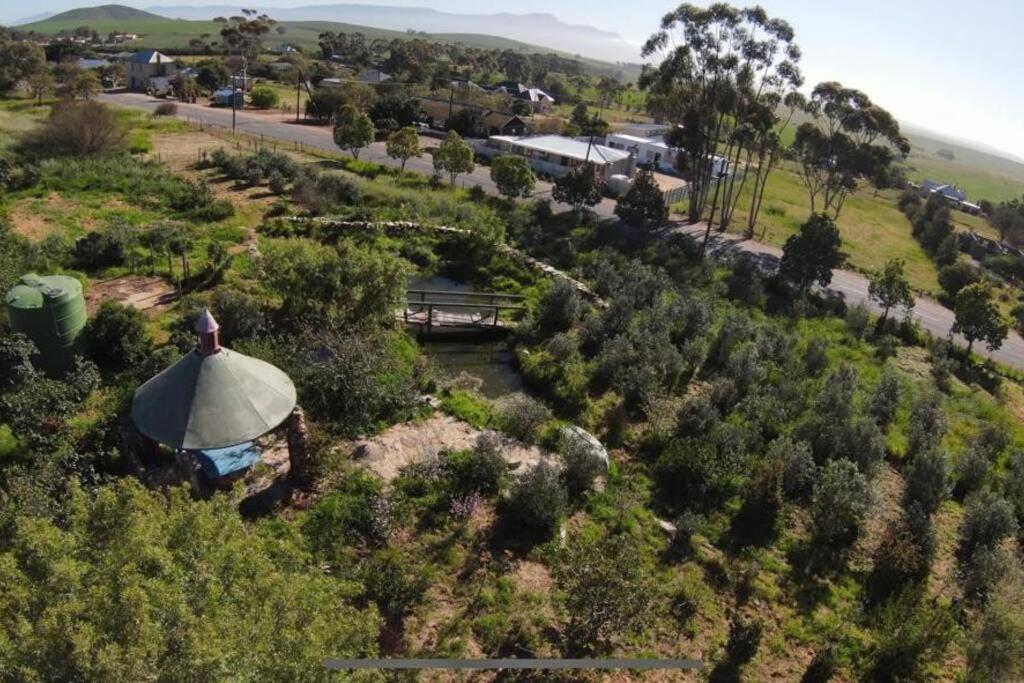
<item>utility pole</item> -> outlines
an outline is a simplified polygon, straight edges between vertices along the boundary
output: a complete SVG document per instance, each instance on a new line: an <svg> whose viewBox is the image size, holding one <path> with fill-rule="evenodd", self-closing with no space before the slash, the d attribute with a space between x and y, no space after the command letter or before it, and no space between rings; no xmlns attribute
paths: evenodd
<svg viewBox="0 0 1024 683"><path fill-rule="evenodd" d="M300 121L299 117L301 86L304 79L304 76L301 70L297 70L296 91L296 124Z"/></svg>

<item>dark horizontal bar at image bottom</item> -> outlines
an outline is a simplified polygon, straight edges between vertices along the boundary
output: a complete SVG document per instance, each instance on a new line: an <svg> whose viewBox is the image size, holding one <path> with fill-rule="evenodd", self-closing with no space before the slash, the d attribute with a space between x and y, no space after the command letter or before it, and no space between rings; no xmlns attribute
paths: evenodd
<svg viewBox="0 0 1024 683"><path fill-rule="evenodd" d="M407 659L350 659L326 660L323 667L330 670L415 670L424 669L447 670L613 670L698 670L702 668L702 661L687 659L528 659L518 658L492 659L445 659L411 658Z"/></svg>

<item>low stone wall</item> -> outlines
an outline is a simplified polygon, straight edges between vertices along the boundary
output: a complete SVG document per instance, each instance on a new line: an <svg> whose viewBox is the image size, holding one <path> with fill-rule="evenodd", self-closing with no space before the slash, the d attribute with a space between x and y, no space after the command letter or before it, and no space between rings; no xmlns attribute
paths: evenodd
<svg viewBox="0 0 1024 683"><path fill-rule="evenodd" d="M449 226L433 226L410 221L343 221L327 218L313 218L291 217L284 220L296 223L305 223L312 222L347 230L366 231L381 231L393 234L405 231L432 231L466 235L472 234L470 230ZM533 270L555 279L567 282L582 296L601 308L607 307L607 303L584 283L575 279L568 274L507 244L501 244L498 249L505 255Z"/></svg>

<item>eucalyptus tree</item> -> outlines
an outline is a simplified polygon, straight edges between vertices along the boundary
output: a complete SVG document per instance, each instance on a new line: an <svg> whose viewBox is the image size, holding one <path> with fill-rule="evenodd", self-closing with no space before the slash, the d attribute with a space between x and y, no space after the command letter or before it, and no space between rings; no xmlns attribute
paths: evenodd
<svg viewBox="0 0 1024 683"><path fill-rule="evenodd" d="M880 169L891 165L897 155L904 157L910 152L910 144L901 134L898 122L888 111L873 103L865 93L836 82L822 82L815 87L804 110L813 118L799 125L790 152L797 164L799 173L809 194L811 213L825 213L837 219L849 194L857 188L859 179L876 177Z"/></svg>
<svg viewBox="0 0 1024 683"><path fill-rule="evenodd" d="M688 217L693 223L706 218L708 235L717 217L721 228L728 227L749 171L753 180L750 226L755 223L770 168L778 158L779 141L777 132L780 106L788 102L791 110L800 103L794 94L803 82L797 64L802 54L794 41L794 31L786 21L770 17L759 7L740 9L721 2L704 9L685 3L662 19L660 30L651 36L642 49L645 57L661 55L661 64L646 70L639 83L649 91L648 108L654 114L676 124L667 137L668 144L680 150L680 169L690 182ZM745 165L744 173L724 174L720 159L724 159L734 171Z"/></svg>

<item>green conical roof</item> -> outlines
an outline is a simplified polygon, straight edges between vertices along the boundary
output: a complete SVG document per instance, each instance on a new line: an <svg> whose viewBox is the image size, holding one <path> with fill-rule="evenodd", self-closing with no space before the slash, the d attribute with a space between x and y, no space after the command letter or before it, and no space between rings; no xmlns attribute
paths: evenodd
<svg viewBox="0 0 1024 683"><path fill-rule="evenodd" d="M132 405L132 416L138 430L153 440L175 448L190 450L220 448L240 444L256 438L279 426L290 414L296 403L296 390L288 376L274 365L217 346L214 352L204 356L197 348L144 384L136 391Z"/></svg>

